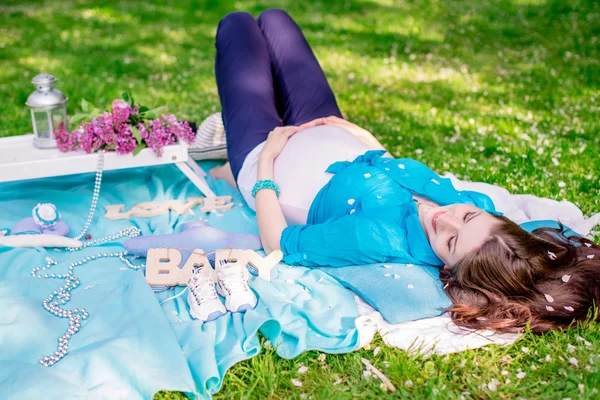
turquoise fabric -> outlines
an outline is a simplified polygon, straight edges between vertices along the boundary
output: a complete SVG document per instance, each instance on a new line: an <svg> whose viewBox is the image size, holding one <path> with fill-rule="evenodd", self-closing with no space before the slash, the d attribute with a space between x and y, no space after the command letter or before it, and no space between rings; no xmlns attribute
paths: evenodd
<svg viewBox="0 0 600 400"><path fill-rule="evenodd" d="M116 243L72 253L38 248L30 249L0 248L0 399L42 398L53 399L74 398L97 399L149 399L160 389L183 391L194 397L208 397L220 389L225 373L233 364L261 352L258 331L271 341L281 357L292 357L311 349L332 353L350 352L358 346L358 334L353 323L358 314L353 296L333 278L319 270L280 265L273 271L271 284L258 277L250 283L259 298L259 306L245 314L229 314L212 322L203 324L190 318L184 296L160 305L155 294L145 282L143 271L127 270L119 260L103 259L76 268L75 274L81 281L67 308L86 307L91 317L82 323L82 330L72 338L67 356L51 368L38 365L39 358L54 352L57 338L67 329L67 322L50 315L42 309L42 300L61 285L63 281L32 278L30 272L33 267L44 265L47 255L57 260L56 272L65 271L68 263L96 253L121 251L124 247ZM178 215L171 213L149 218L112 221L102 217L107 204L125 204L126 209L139 202L178 199L201 195L174 165L150 168L105 172L97 214L90 230L93 238L99 238L131 225L137 225L145 235L164 234L180 230L186 222L201 218L218 228L233 232L257 234L255 215L243 202L240 194L226 183L209 180L210 187L219 195L232 195L236 205L232 210L207 215L194 208L195 214ZM72 236L80 231L85 221L92 194L94 177L91 173L65 177L0 184L0 227L10 228L22 218L31 215L31 211L38 202L53 202L71 227ZM159 300L174 295L175 290L158 295ZM216 163L204 162L201 167L207 169Z"/></svg>
<svg viewBox="0 0 600 400"><path fill-rule="evenodd" d="M366 302L378 311L387 322L394 324L442 315L442 308L451 306L451 301L443 290L443 286L439 278L439 268L433 266L406 264L396 264L387 263L379 264L339 267L331 267L319 268L334 277L357 294Z"/></svg>
<svg viewBox="0 0 600 400"><path fill-rule="evenodd" d="M522 228L529 232L542 228L546 228L561 229L560 225L557 221L551 220L535 220L519 224ZM567 237L574 236L582 236L582 235L563 225L563 232L562 230L563 235Z"/></svg>
<svg viewBox="0 0 600 400"><path fill-rule="evenodd" d="M460 203L471 204L489 212L498 214L491 199L486 195L477 192L456 190L449 179L441 177L425 165L415 160L384 158L385 150L371 150L351 161L335 162L326 171L335 174L317 195L310 208L307 224L287 227L283 232L280 242L285 262L291 265L340 267L344 266L377 263L409 263L434 266L443 265L431 248L418 219L417 207L411 195L415 194L427 198L442 206Z"/></svg>

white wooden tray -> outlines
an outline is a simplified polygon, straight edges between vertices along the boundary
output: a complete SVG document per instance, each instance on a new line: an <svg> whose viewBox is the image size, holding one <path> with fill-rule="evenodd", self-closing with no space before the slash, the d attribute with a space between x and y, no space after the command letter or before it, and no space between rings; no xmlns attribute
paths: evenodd
<svg viewBox="0 0 600 400"><path fill-rule="evenodd" d="M63 153L57 149L39 149L33 146L33 134L20 136L0 138L0 182L4 182L40 178L95 172L97 165L97 154L89 154L80 151ZM206 173L188 156L187 146L184 142L163 147L163 157L157 157L151 149L145 149L135 156L131 154L123 155L112 152L105 153L104 170L113 170L170 164L175 164L198 188L206 197L215 196L205 180Z"/></svg>

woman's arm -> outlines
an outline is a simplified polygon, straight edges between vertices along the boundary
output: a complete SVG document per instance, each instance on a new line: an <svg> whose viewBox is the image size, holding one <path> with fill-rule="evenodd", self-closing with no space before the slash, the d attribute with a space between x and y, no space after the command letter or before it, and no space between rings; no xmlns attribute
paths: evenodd
<svg viewBox="0 0 600 400"><path fill-rule="evenodd" d="M280 241L283 230L287 227L287 223L285 219L275 191L266 189L258 191L255 198L256 202L256 212L258 223L260 236L263 247L266 253L280 249ZM288 139L301 128L293 126L286 127L278 127L270 133L259 157L257 180L273 180L274 176L274 162L287 143Z"/></svg>
<svg viewBox="0 0 600 400"><path fill-rule="evenodd" d="M387 150L372 134L372 133L361 127L341 118L334 116L327 117L319 118L299 126L303 129L320 125L331 125L340 127L351 133L366 144L372 149L377 150ZM393 157L388 151L383 157Z"/></svg>

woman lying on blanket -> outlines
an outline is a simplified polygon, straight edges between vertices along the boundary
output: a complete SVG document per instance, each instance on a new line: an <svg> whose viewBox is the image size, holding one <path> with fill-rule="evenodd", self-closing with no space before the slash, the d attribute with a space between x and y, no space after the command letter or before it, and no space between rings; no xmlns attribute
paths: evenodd
<svg viewBox="0 0 600 400"><path fill-rule="evenodd" d="M394 159L369 132L343 118L323 72L301 31L289 15L280 10L268 10L256 20L248 13L230 13L219 24L216 40L216 78L227 137L229 163L211 171L211 175L237 185L250 207L256 210L262 244L266 252L281 248L287 264L310 266L341 266L387 262L441 266L440 277L453 304L449 310L456 324L476 328L492 328L504 331L522 331L528 323L535 333L566 327L575 320L584 320L594 302L600 302L600 247L581 237L567 238L562 230L544 229L528 233L496 211L490 198L480 193L456 190L449 180L441 177L421 163L411 159Z"/></svg>

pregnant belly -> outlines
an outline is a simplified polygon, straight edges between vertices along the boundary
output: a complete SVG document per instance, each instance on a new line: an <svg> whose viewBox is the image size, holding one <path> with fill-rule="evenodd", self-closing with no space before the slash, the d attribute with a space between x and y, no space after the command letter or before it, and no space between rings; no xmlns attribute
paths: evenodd
<svg viewBox="0 0 600 400"><path fill-rule="evenodd" d="M280 190L279 201L284 215L289 225L305 224L311 204L319 191L331 179L332 174L324 172L333 163L339 161L350 161L369 150L368 146L349 132L342 128L331 126L316 126L297 133L290 138L284 149L276 159L274 165L274 179ZM264 146L264 142L253 150L247 157L238 178L238 186L250 208L255 209L255 202L251 195L252 188L257 179L258 156Z"/></svg>
<svg viewBox="0 0 600 400"><path fill-rule="evenodd" d="M289 224L305 224L311 203L321 188L327 184L333 175L324 171L333 163L339 161L351 161L368 150L368 146L343 128L328 126L319 126L302 131L291 137L288 143L276 161L274 166L275 180L281 189L280 204Z"/></svg>

